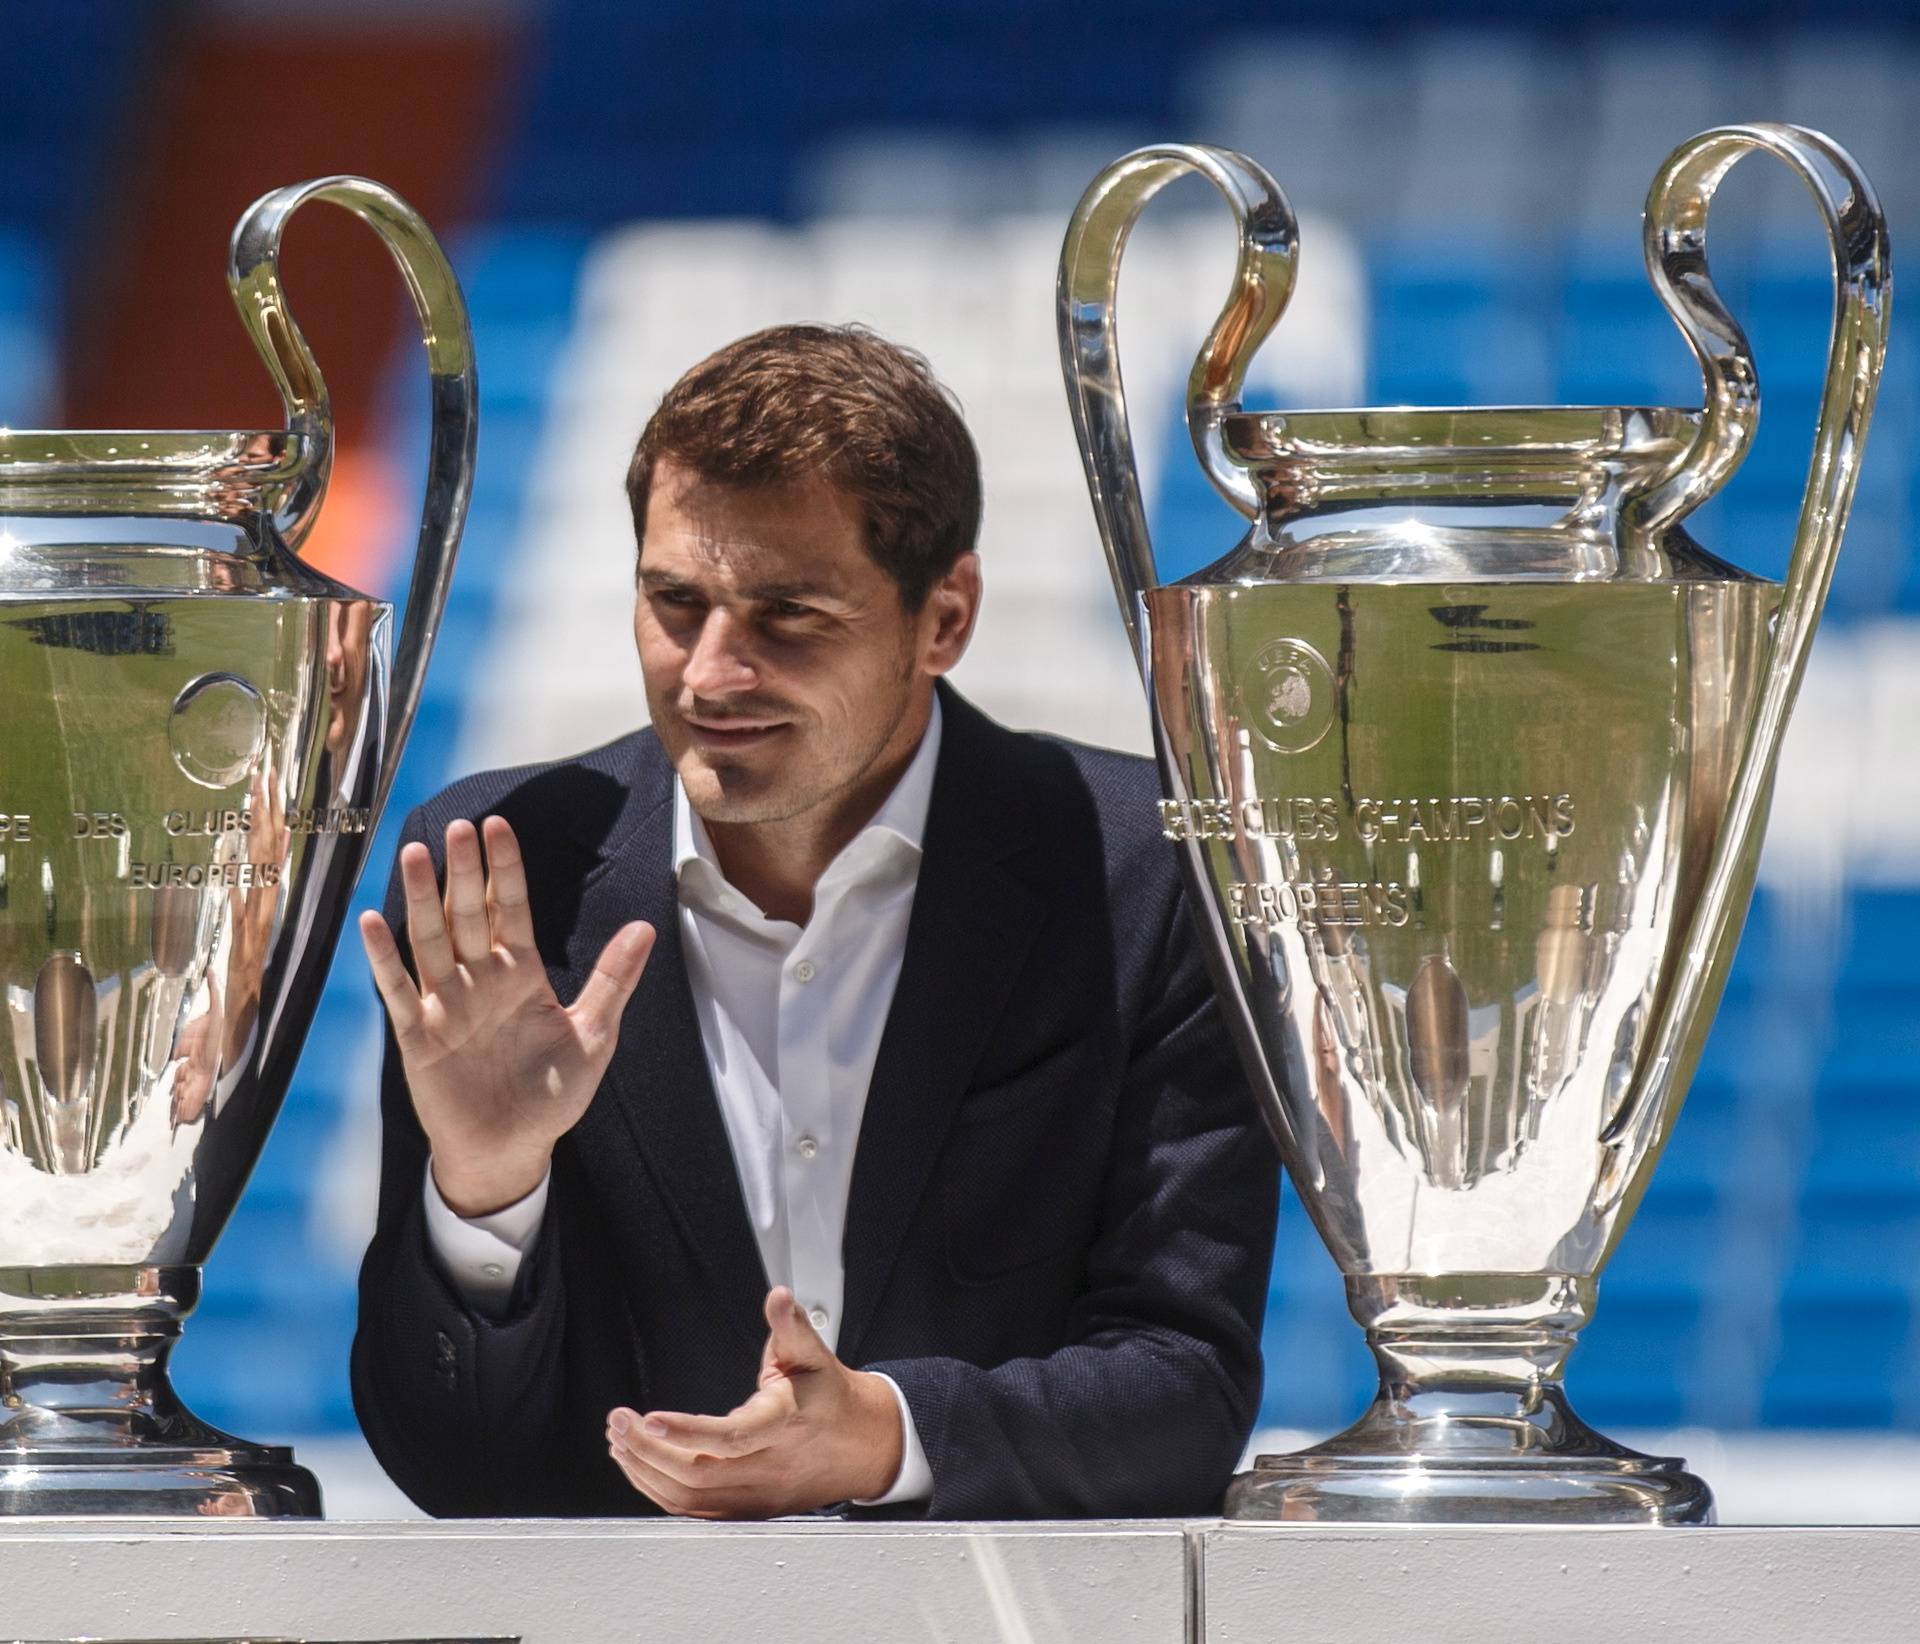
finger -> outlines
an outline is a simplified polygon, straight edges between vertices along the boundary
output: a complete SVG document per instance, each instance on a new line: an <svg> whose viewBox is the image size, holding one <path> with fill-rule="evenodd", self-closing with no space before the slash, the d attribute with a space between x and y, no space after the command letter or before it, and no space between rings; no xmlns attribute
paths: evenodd
<svg viewBox="0 0 1920 1644"><path fill-rule="evenodd" d="M631 1423L623 1428L610 1423L607 1432L608 1441L615 1453L646 1466L686 1491L705 1492L733 1488L747 1481L755 1459L723 1457L681 1447L649 1434L641 1424Z"/></svg>
<svg viewBox="0 0 1920 1644"><path fill-rule="evenodd" d="M784 1376L785 1372L778 1357L779 1338L773 1329L772 1321L775 1311L790 1305L793 1299L791 1290L784 1286L776 1286L771 1290L763 1303L763 1316L768 1323L769 1333L763 1344L757 1386L764 1387L773 1380Z"/></svg>
<svg viewBox="0 0 1920 1644"><path fill-rule="evenodd" d="M792 1400L762 1391L751 1396L742 1406L724 1416L706 1416L662 1411L650 1412L632 1428L644 1437L687 1453L702 1453L723 1459L735 1460L757 1454L773 1446L793 1414Z"/></svg>
<svg viewBox="0 0 1920 1644"><path fill-rule="evenodd" d="M384 918L377 911L369 910L360 915L359 929L377 990L390 1016L397 1038L404 1038L416 1029L422 1012L421 998L401 956L395 939Z"/></svg>
<svg viewBox="0 0 1920 1644"><path fill-rule="evenodd" d="M710 1510L697 1510L692 1494L661 1474L630 1457L617 1446L610 1446L610 1455L632 1487L652 1500L667 1512L678 1516L701 1517L718 1516Z"/></svg>
<svg viewBox="0 0 1920 1644"><path fill-rule="evenodd" d="M404 890L409 939L422 992L438 989L452 977L456 963L447 930L431 855L425 844L414 842L402 847L399 860Z"/></svg>
<svg viewBox="0 0 1920 1644"><path fill-rule="evenodd" d="M492 934L486 906L485 887L479 837L471 822L458 820L448 825L445 836L446 878L445 907L455 955L463 965L474 966L491 954Z"/></svg>
<svg viewBox="0 0 1920 1644"><path fill-rule="evenodd" d="M655 941L655 929L644 921L627 924L610 939L568 1014L599 1042L616 1034L620 1017L639 980Z"/></svg>
<svg viewBox="0 0 1920 1644"><path fill-rule="evenodd" d="M514 831L504 818L489 815L482 823L488 871L487 896L495 942L518 957L533 957L537 951L523 858Z"/></svg>
<svg viewBox="0 0 1920 1644"><path fill-rule="evenodd" d="M738 1463L679 1450L660 1441L648 1439L635 1428L625 1433L609 1433L609 1442L615 1457L647 1468L690 1496L727 1485L725 1471Z"/></svg>
<svg viewBox="0 0 1920 1644"><path fill-rule="evenodd" d="M657 1499L670 1494L678 1511L717 1507L753 1488L748 1464L680 1450L656 1440L647 1440L628 1412L629 1424L623 1430L610 1421L606 1435L610 1454L634 1477L646 1478L645 1491Z"/></svg>
<svg viewBox="0 0 1920 1644"><path fill-rule="evenodd" d="M834 1357L789 1289L779 1286L770 1291L766 1301L765 1314L770 1331L769 1348L772 1359L780 1368L790 1370L818 1369L835 1362Z"/></svg>

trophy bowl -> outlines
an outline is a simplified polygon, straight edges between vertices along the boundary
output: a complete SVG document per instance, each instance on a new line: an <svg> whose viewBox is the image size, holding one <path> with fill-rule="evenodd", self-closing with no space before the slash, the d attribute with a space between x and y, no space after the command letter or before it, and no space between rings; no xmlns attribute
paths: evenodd
<svg viewBox="0 0 1920 1644"><path fill-rule="evenodd" d="M1228 1516L1271 1521L1710 1523L1712 1493L1676 1459L1634 1453L1582 1423L1562 1392L1563 1365L1594 1305L1597 1278L1646 1188L1697 1062L1749 901L1782 736L1824 600L1883 360L1889 286L1885 229L1871 191L1843 150L1815 132L1766 124L1709 131L1678 149L1656 177L1645 215L1649 272L1704 370L1705 407L1399 409L1250 415L1237 402L1247 363L1285 309L1298 249L1292 213L1274 181L1242 156L1204 148L1145 149L1116 162L1088 189L1067 236L1059 281L1062 355L1097 516L1146 685L1163 779L1162 830L1176 845L1227 1017L1301 1200L1338 1264L1381 1375L1377 1397L1353 1427L1300 1454L1261 1457L1229 1490ZM1681 522L1734 472L1753 437L1760 399L1744 335L1713 289L1704 255L1707 206L1726 169L1754 148L1775 153L1806 181L1830 228L1839 298L1809 485L1785 586L1746 574L1700 547ZM1130 450L1113 306L1126 235L1154 191L1190 170L1220 188L1241 229L1234 290L1189 379L1188 426L1209 478L1252 522L1241 543L1192 577L1159 586Z"/></svg>
<svg viewBox="0 0 1920 1644"><path fill-rule="evenodd" d="M0 980L0 1515L318 1516L319 1488L287 1450L221 1434L188 1412L167 1385L166 1359L200 1293L200 1269L239 1197L286 1091L415 709L464 518L475 440L474 375L465 306L441 248L403 200L366 179L333 177L267 194L243 215L232 242L228 282L289 409L285 432L0 432ZM323 499L334 444L328 391L282 295L277 263L285 219L314 198L354 211L384 239L412 290L427 342L435 411L426 507L394 676L388 677L389 607L306 566L296 553Z"/></svg>

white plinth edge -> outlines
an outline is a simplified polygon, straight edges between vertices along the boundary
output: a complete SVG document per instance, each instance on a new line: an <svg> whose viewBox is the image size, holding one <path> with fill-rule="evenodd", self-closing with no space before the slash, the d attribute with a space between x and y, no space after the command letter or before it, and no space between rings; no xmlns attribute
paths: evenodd
<svg viewBox="0 0 1920 1644"><path fill-rule="evenodd" d="M274 1524L44 1523L0 1526L0 1640L317 1640L522 1639L527 1644L857 1644L933 1639L1000 1644L1082 1639L1101 1644L1182 1644L1188 1637L1187 1537L1181 1524L898 1525L804 1521L745 1526L630 1521Z"/></svg>
<svg viewBox="0 0 1920 1644"><path fill-rule="evenodd" d="M390 1641L519 1639L528 1644L743 1644L914 1644L1326 1644L1339 1640L1554 1644L1646 1638L1776 1641L1908 1639L1920 1633L1920 1528L1733 1527L1697 1530L1397 1529L1243 1526L1204 1521L920 1525L799 1521L753 1526L631 1521L269 1524L47 1522L0 1525L0 1640Z"/></svg>
<svg viewBox="0 0 1920 1644"><path fill-rule="evenodd" d="M1196 1529L1204 1644L1252 1644L1256 1641L1471 1640L1478 1644L1620 1644L1627 1639L1738 1640L1743 1644L1811 1644L1817 1640L1908 1640L1920 1635L1920 1529L1904 1527L1639 1529L1381 1528L1353 1529L1218 1524Z"/></svg>

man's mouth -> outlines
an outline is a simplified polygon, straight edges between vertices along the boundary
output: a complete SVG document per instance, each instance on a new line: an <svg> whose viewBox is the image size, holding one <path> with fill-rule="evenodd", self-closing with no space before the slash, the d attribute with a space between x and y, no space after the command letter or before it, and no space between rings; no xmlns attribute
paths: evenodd
<svg viewBox="0 0 1920 1644"><path fill-rule="evenodd" d="M785 721L738 718L710 719L683 716L683 722L696 742L713 749L742 749L768 739L787 727Z"/></svg>

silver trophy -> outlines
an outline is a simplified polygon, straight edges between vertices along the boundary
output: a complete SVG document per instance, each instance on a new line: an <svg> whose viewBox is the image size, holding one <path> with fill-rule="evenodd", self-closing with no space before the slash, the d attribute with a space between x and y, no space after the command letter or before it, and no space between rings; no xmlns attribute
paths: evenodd
<svg viewBox="0 0 1920 1644"><path fill-rule="evenodd" d="M1560 1379L1606 1262L1647 1185L1697 1063L1748 903L1783 734L1829 585L1884 356L1889 290L1886 230L1872 191L1847 154L1823 135L1786 125L1711 130L1678 148L1655 179L1644 214L1647 268L1706 376L1704 408L1512 408L1243 413L1237 403L1248 363L1287 305L1297 261L1295 219L1275 182L1244 156L1202 147L1144 148L1106 169L1079 203L1062 250L1058 315L1069 396L1116 591L1147 685L1166 795L1163 807L1228 1016L1302 1202L1338 1263L1382 1377L1376 1399L1353 1427L1300 1454L1262 1456L1228 1494L1231 1517L1296 1521L1710 1522L1711 1492L1676 1459L1645 1456L1600 1436L1570 1410ZM1747 575L1694 543L1681 522L1732 475L1754 436L1760 397L1746 339L1711 284L1704 248L1708 205L1728 168L1756 148L1781 158L1812 191L1830 234L1839 296L1810 476L1785 587ZM1188 381L1189 432L1210 481L1252 524L1240 543L1200 573L1163 587L1154 572L1115 346L1115 286L1128 231L1158 188L1191 171L1218 187L1240 227L1234 287Z"/></svg>
<svg viewBox="0 0 1920 1644"><path fill-rule="evenodd" d="M341 176L275 191L253 204L235 228L227 276L243 320L278 384L290 418L286 432L0 432L0 1114L0 1514L317 1516L319 1489L288 1451L221 1434L186 1411L166 1382L165 1360L200 1292L200 1269L234 1206L283 1099L420 695L469 496L475 437L475 380L466 310L447 258L414 211L380 184ZM297 556L326 491L334 441L328 390L283 295L277 266L285 221L310 199L346 208L374 228L399 265L420 316L434 389L430 473L413 577L389 688L390 607L325 577Z"/></svg>

